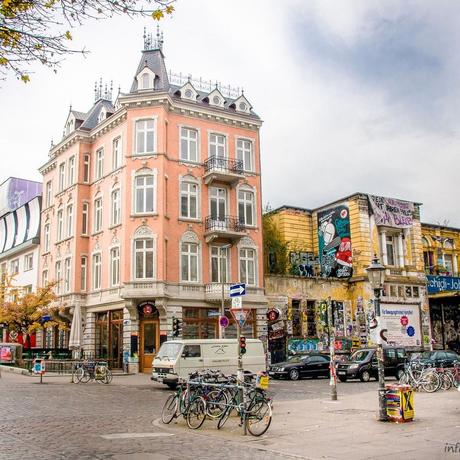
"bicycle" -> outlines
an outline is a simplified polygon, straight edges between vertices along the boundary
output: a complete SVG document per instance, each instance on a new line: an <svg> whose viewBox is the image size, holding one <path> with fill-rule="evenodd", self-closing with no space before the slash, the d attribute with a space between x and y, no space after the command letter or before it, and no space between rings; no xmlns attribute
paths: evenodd
<svg viewBox="0 0 460 460"><path fill-rule="evenodd" d="M400 384L408 384L416 390L422 389L427 392L430 393L437 391L441 386L441 379L438 373L432 368L426 368L419 362L413 361L415 362L410 362L406 365L405 370L399 381Z"/></svg>
<svg viewBox="0 0 460 460"><path fill-rule="evenodd" d="M91 380L94 380L99 383L109 384L113 380L113 375L109 368L107 363L102 361L98 362L92 361L87 361L79 364L74 373L74 376L77 383L87 383Z"/></svg>

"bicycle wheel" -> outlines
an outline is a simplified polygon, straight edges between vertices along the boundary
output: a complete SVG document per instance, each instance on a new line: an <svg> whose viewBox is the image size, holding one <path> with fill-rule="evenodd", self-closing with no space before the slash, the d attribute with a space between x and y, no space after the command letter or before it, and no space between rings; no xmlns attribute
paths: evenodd
<svg viewBox="0 0 460 460"><path fill-rule="evenodd" d="M409 376L407 372L404 372L400 378L399 381L400 384L408 384L409 380Z"/></svg>
<svg viewBox="0 0 460 460"><path fill-rule="evenodd" d="M161 417L162 421L164 424L168 424L176 417L179 400L177 394L171 394L167 399L163 407Z"/></svg>
<svg viewBox="0 0 460 460"><path fill-rule="evenodd" d="M200 396L193 398L187 409L186 419L187 425L190 429L197 429L201 427L206 417L206 403L204 399Z"/></svg>
<svg viewBox="0 0 460 460"><path fill-rule="evenodd" d="M441 384L440 378L438 374L434 372L430 372L423 375L422 375L420 383L421 386L425 392L432 393L436 391L440 388Z"/></svg>
<svg viewBox="0 0 460 460"><path fill-rule="evenodd" d="M271 406L267 400L262 399L257 401L249 414L247 414L246 423L246 427L250 434L254 436L260 436L264 434L268 429L271 423L272 417L272 411Z"/></svg>
<svg viewBox="0 0 460 460"><path fill-rule="evenodd" d="M220 417L226 409L228 400L226 393L220 390L211 390L207 395L206 403L207 411L207 415L211 418L215 419Z"/></svg>
<svg viewBox="0 0 460 460"><path fill-rule="evenodd" d="M91 378L91 376L90 372L86 369L81 368L83 372L79 381L82 383L88 383Z"/></svg>
<svg viewBox="0 0 460 460"><path fill-rule="evenodd" d="M85 373L85 370L81 367L77 369L76 369L73 374L73 381L76 383L81 383Z"/></svg>
<svg viewBox="0 0 460 460"><path fill-rule="evenodd" d="M94 373L95 379L97 382L98 383L106 383L107 370L109 370L105 367L101 366L98 367L98 365L95 369Z"/></svg>
<svg viewBox="0 0 460 460"><path fill-rule="evenodd" d="M219 419L218 423L217 428L220 429L224 426L228 419L230 415L232 408L231 406L227 406L227 407L224 411Z"/></svg>

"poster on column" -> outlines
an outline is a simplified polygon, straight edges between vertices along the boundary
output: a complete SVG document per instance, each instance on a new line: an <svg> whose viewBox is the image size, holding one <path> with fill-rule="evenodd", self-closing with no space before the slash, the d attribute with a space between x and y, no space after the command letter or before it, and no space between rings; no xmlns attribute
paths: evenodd
<svg viewBox="0 0 460 460"><path fill-rule="evenodd" d="M417 304L393 304L381 303L381 329L384 339L383 344L408 347L421 347L422 341L420 315L420 306Z"/></svg>
<svg viewBox="0 0 460 460"><path fill-rule="evenodd" d="M317 216L318 224L319 256L322 276L328 277L347 278L352 276L352 251L350 227L349 209L347 205L343 204L330 209L319 211Z"/></svg>

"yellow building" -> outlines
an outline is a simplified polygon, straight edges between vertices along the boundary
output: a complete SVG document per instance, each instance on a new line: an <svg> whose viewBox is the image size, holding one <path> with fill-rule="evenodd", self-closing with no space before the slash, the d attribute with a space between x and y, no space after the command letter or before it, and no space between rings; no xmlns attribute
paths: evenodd
<svg viewBox="0 0 460 460"><path fill-rule="evenodd" d="M439 225L422 223L422 235L423 253L425 272L427 276L427 284L433 344L433 349L453 349L460 352L460 280L458 270L460 251L460 229Z"/></svg>
<svg viewBox="0 0 460 460"><path fill-rule="evenodd" d="M375 253L385 267L385 282L381 300L383 334L388 344L398 344L414 350L429 348L430 334L419 203L357 193L315 209L284 206L270 212L269 217L275 222L282 240L287 245L289 256L287 273L275 275L266 273L265 284L269 307L279 313L279 319L269 322L269 342L273 360L281 359L283 351L297 352L312 349L324 349L328 347L326 308L329 300L335 312L336 348L344 350L377 342L369 327L369 321L374 311L373 301L374 297L365 269L369 266Z"/></svg>

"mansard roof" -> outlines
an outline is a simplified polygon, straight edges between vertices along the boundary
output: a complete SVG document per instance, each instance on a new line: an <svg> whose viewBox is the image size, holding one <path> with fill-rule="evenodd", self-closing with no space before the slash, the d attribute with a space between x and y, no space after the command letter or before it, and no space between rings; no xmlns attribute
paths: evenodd
<svg viewBox="0 0 460 460"><path fill-rule="evenodd" d="M111 101L103 99L98 99L90 110L86 115L86 119L79 128L85 130L90 130L97 126L99 122L99 116L101 112L104 108L108 114L112 114L116 111Z"/></svg>
<svg viewBox="0 0 460 460"><path fill-rule="evenodd" d="M138 82L136 77L147 67L149 69L155 74L155 90L164 91L168 91L170 87L166 68L164 60L164 56L161 49L155 49L151 50L144 50L136 72L133 81L130 92L132 93L138 91Z"/></svg>

